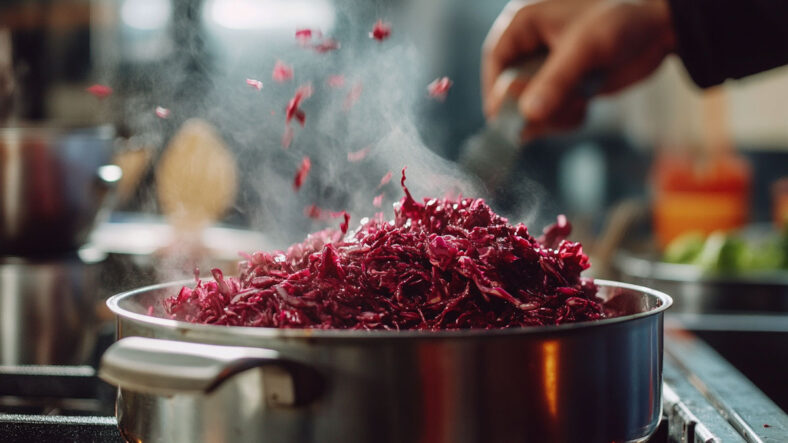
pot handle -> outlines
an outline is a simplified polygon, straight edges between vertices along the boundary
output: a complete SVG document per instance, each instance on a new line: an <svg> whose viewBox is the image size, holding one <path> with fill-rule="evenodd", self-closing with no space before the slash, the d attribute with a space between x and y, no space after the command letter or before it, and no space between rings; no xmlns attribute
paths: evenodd
<svg viewBox="0 0 788 443"><path fill-rule="evenodd" d="M215 345L139 337L128 337L118 340L102 355L98 376L109 383L131 391L164 396L186 393L198 394L209 393L236 374L252 368L263 368L263 382L267 404L271 406L301 406L311 403L321 395L324 387L324 379L316 370L303 364L281 358L277 351L262 348Z"/></svg>

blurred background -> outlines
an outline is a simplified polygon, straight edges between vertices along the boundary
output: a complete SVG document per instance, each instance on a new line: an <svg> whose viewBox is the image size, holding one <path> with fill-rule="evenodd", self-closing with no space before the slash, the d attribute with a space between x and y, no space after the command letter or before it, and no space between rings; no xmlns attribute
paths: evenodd
<svg viewBox="0 0 788 443"><path fill-rule="evenodd" d="M495 209L536 233L564 212L595 263L591 273L664 289L677 299L673 311L713 344L785 408L788 392L775 375L787 367L785 314L788 309L788 240L784 231L788 202L788 66L704 91L694 87L677 57L670 57L648 80L615 96L594 99L584 127L502 150L480 162L469 139L484 129L479 90L480 47L504 1L438 0L3 0L0 9L0 192L3 321L22 331L39 331L40 325L73 310L63 327L71 333L38 334L39 346L33 356L19 334L4 336L0 349L5 363L73 361L73 347L51 341L90 342L82 316L109 318L95 300L144 284L190 276L194 268L218 266L233 271L238 252L285 247L315 230L339 225L329 212L349 210L354 224L378 211L389 213L400 196L399 171L408 166L408 185L420 196L467 195L485 197ZM314 93L300 104L306 123L285 125L285 108L300 86L311 84ZM444 75L454 83L443 101L430 96L426 85ZM293 190L293 178L304 156L311 158L311 170L300 190ZM380 42L368 36L378 18L391 24L391 37ZM278 61L293 69L292 78L275 80L272 74ZM60 300L55 304L27 301L31 292ZM309 41L295 39L300 28L314 31ZM372 201L382 195L381 209Z"/></svg>
<svg viewBox="0 0 788 443"><path fill-rule="evenodd" d="M346 152L377 145L385 140L456 162L465 141L484 126L479 97L479 51L486 32L505 2L436 1L414 2L200 0L8 1L0 9L4 30L0 39L4 90L2 115L10 122L54 122L71 125L113 124L125 146L116 152L125 169L118 210L161 213L152 185L155 165L184 121L198 117L212 125L239 168L237 198L222 217L227 222L264 230L287 221L288 229L277 233L287 244L315 226L294 216L278 220L273 213L288 214L318 200L337 209L374 210L346 200L349 189L338 182L359 179L358 171L344 170L337 159ZM496 189L483 189L501 210L540 226L566 211L583 232L599 233L607 210L624 198L650 198L650 174L660 153L736 152L748 162L746 207L740 218L759 223L776 220L774 181L788 173L784 158L788 135L788 69L779 69L704 92L693 87L678 60L670 59L649 80L618 95L595 100L586 125L577 132L536 140L515 154L516 167L496 170ZM309 121L287 153L279 147L283 131L283 109L298 84L315 84L316 92L306 105ZM304 192L308 197L281 199L280 194L290 180L291 165L304 153L313 157L315 184ZM295 29L318 29L342 44L339 50L321 53L300 47L294 36ZM378 156L365 180L370 187L389 169L398 169L409 160L408 154L391 162ZM445 101L429 100L425 86L438 76L448 76L454 83ZM366 35L378 17L392 23L392 38L379 43ZM294 80L281 84L272 81L270 72L278 59L295 68ZM108 85L114 93L102 101L84 90L94 84ZM357 104L349 112L341 105L355 84L362 90ZM344 75L346 85L333 89L324 84L330 75ZM244 83L245 78L260 79L265 86L259 93ZM171 111L167 119L156 117L155 108L161 106ZM390 189L389 202L397 197L397 189Z"/></svg>

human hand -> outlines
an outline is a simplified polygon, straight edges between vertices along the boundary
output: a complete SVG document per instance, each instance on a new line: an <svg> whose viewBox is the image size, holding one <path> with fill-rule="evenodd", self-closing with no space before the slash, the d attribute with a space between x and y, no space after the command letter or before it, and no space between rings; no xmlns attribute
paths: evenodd
<svg viewBox="0 0 788 443"><path fill-rule="evenodd" d="M667 0L545 0L536 2L513 1L506 6L493 25L484 43L482 57L482 90L484 111L487 118L493 118L508 95L516 97L519 111L528 121L525 138L556 130L572 128L580 124L584 117L589 97L579 93L582 82L595 72L604 77L597 92L605 94L616 92L646 77L659 66L664 57L673 50L675 40ZM532 78L524 82L501 78L501 73L509 66L545 49L549 51L545 64Z"/></svg>

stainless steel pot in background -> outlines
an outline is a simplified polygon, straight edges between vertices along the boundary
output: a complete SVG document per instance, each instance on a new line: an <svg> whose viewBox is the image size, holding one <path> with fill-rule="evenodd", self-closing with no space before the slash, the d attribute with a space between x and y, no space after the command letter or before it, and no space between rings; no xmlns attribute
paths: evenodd
<svg viewBox="0 0 788 443"><path fill-rule="evenodd" d="M108 126L89 128L62 128L45 126L0 128L0 255L15 255L26 256L75 250L85 242L99 211L113 184L120 179L120 169L110 164L114 140L114 130Z"/></svg>
<svg viewBox="0 0 788 443"><path fill-rule="evenodd" d="M711 271L692 264L679 264L662 261L661 256L652 239L651 214L647 205L641 200L625 200L611 210L605 230L595 248L594 265L597 275L608 276L626 282L648 287L671 294L674 302L671 312L686 314L713 314L776 313L788 311L788 271L780 269L739 271ZM772 226L754 224L740 231L739 235L759 242L775 237Z"/></svg>
<svg viewBox="0 0 788 443"><path fill-rule="evenodd" d="M429 332L287 330L199 325L166 319L161 301L175 294L184 282L150 287L112 297L107 303L118 317L118 341L103 356L100 372L104 379L120 386L117 409L120 430L128 441L201 442L205 441L396 442L641 441L654 431L661 413L663 313L671 304L671 298L654 290L613 282L597 281L606 308L622 315L595 322L533 328Z"/></svg>
<svg viewBox="0 0 788 443"><path fill-rule="evenodd" d="M14 257L0 257L0 365L55 364L84 364L92 349L98 323L95 310L98 301L97 280L98 266L105 256L100 251L85 249L79 254L75 253L48 259L29 259Z"/></svg>
<svg viewBox="0 0 788 443"><path fill-rule="evenodd" d="M638 254L622 250L614 257L613 266L620 279L637 284L645 285L670 293L674 298L675 305L672 312L694 314L723 314L772 313L788 312L788 271L782 270L756 271L737 273L708 272L697 266L688 264L677 264L660 261L647 254Z"/></svg>

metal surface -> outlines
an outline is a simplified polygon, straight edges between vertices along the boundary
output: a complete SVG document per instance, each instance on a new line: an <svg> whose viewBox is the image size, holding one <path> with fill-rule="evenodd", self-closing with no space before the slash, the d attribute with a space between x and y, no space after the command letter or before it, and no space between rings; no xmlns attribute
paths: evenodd
<svg viewBox="0 0 788 443"><path fill-rule="evenodd" d="M122 441L115 419L112 415L116 391L96 378L94 368L86 366L20 366L16 367L0 366L0 433L4 442L109 442ZM687 375L669 355L664 361L663 414L656 431L647 439L648 443L719 443L736 443L746 441L693 384L703 385L703 377L720 377L716 371L709 373L697 371ZM722 367L724 372L729 371L719 355L705 352L701 354L692 353L682 356L682 360L699 357L705 360L704 367ZM75 399L93 400L85 408L75 409ZM743 379L739 376L722 375L727 383L740 383ZM742 403L757 402L757 398L731 398L731 402ZM696 337L682 329L682 341L698 341ZM670 355L671 342L667 341L666 346ZM748 427L758 429L757 422ZM671 327L666 321L665 327L670 331Z"/></svg>
<svg viewBox="0 0 788 443"><path fill-rule="evenodd" d="M118 423L125 438L134 441L311 441L410 442L414 441L491 442L530 441L641 441L655 430L661 414L662 316L671 299L658 291L614 282L597 281L606 304L631 314L595 322L523 329L425 332L288 330L197 325L165 319L161 300L176 293L182 282L142 289L110 298L108 305L118 316L118 338L134 336L276 350L281 357L314 368L326 381L326 392L315 401L304 407L275 407L266 402L266 371L257 368L234 375L208 395L178 394L166 397L120 389L117 406ZM159 359L161 372L168 367Z"/></svg>
<svg viewBox="0 0 788 443"><path fill-rule="evenodd" d="M0 127L0 255L24 255L61 252L75 249L85 242L103 202L112 186L120 178L119 169L101 168L110 164L115 131L110 127L76 128L34 127Z"/></svg>
<svg viewBox="0 0 788 443"><path fill-rule="evenodd" d="M614 258L614 267L620 273L619 278L624 281L655 288L670 294L674 300L673 312L714 314L725 313L739 313L788 312L788 271L776 271L754 272L743 274L709 274L692 265L666 263L654 260L649 257L621 251Z"/></svg>
<svg viewBox="0 0 788 443"><path fill-rule="evenodd" d="M680 371L670 359L666 358L664 363L663 410L668 418L670 441L681 442L699 442L708 443L737 442L741 441L741 437L732 427L688 380L686 375Z"/></svg>
<svg viewBox="0 0 788 443"><path fill-rule="evenodd" d="M746 378L701 340L682 329L667 329L665 337L665 383L672 388L665 392L665 410L671 424L671 437L674 441L717 442L784 442L788 436L788 416Z"/></svg>
<svg viewBox="0 0 788 443"><path fill-rule="evenodd" d="M98 224L90 236L90 244L107 253L151 258L183 242L178 231L161 217L146 214L114 212L111 221ZM191 256L201 253L217 260L232 262L235 266L239 258L238 251L251 250L263 250L271 246L270 240L260 232L219 225L213 225L202 229L198 238L202 251L188 251Z"/></svg>
<svg viewBox="0 0 788 443"><path fill-rule="evenodd" d="M97 266L104 256L94 251L83 250L81 256L76 253L44 260L34 260L10 257L0 258L0 365L42 364L72 364L84 362L92 348L97 326L95 307L97 301Z"/></svg>
<svg viewBox="0 0 788 443"><path fill-rule="evenodd" d="M224 346L190 343L179 341L126 336L114 344L102 355L100 378L121 388L136 392L167 396L186 393L210 393L220 385L239 373L252 368L263 368L263 384L266 404L274 407L307 405L321 396L324 386L324 380L319 374L307 367L284 358L276 351L254 347Z"/></svg>

